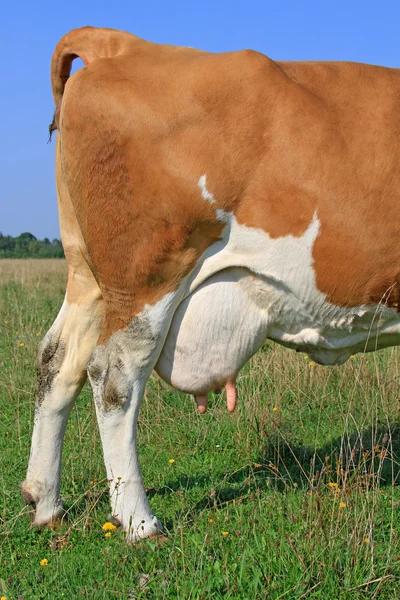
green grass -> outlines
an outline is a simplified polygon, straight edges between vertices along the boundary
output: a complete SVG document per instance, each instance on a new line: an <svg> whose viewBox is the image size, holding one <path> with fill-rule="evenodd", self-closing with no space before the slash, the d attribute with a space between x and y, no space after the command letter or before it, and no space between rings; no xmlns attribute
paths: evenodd
<svg viewBox="0 0 400 600"><path fill-rule="evenodd" d="M400 497L399 476L400 432L399 394L400 356L397 349L357 357L338 369L314 366L301 355L268 343L239 375L239 407L233 415L227 414L224 396L213 396L206 416L197 415L192 398L169 390L154 376L148 384L139 422L139 457L152 508L164 524L168 542L143 541L135 546L127 546L119 529L106 538L101 528L109 513L107 487L90 388L85 386L68 425L64 450L62 493L68 518L58 531L32 529L18 486L25 476L32 428L35 382L35 353L38 342L56 315L64 294L64 263L47 271L45 262L27 272L14 261L2 261L0 290L0 595L8 599L145 598L319 599L400 598ZM43 557L49 561L47 566L39 565Z"/></svg>

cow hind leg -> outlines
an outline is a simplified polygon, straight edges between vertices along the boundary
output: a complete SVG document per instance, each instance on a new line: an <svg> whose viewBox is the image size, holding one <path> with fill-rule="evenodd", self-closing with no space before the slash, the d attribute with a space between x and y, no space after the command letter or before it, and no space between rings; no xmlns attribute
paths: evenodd
<svg viewBox="0 0 400 600"><path fill-rule="evenodd" d="M115 332L103 343L97 346L88 365L88 374L92 385L107 474L110 486L111 509L114 520L118 521L127 534L127 540L133 542L140 538L151 537L160 533L161 525L150 509L144 487L139 465L136 442L136 430L140 406L146 383L160 352L167 333L169 324L179 299L177 294L172 293L152 306L148 305L134 317L126 328ZM108 328L108 317L106 308L103 332Z"/></svg>
<svg viewBox="0 0 400 600"><path fill-rule="evenodd" d="M98 337L102 320L102 305L101 292L92 276L69 277L66 298L56 320L45 336L39 348L37 363L38 373L34 426L28 469L26 479L22 486L24 502L35 506L34 523L38 525L52 524L60 518L63 512L60 497L61 456L64 435L68 418L74 403L86 379L86 367ZM69 296L73 298L73 302L68 301Z"/></svg>

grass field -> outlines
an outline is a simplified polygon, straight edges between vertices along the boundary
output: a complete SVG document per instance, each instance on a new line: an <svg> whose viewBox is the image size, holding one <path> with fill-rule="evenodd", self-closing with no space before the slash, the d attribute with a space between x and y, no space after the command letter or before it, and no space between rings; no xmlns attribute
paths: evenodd
<svg viewBox="0 0 400 600"><path fill-rule="evenodd" d="M268 343L245 368L238 379L239 407L233 415L227 414L224 396L214 396L206 416L197 415L192 398L168 389L155 376L149 381L139 421L139 455L151 506L164 525L168 542L143 541L135 546L126 546L123 533L116 529L107 537L102 529L109 511L106 481L90 388L85 386L68 425L64 453L62 491L67 518L58 531L32 529L18 486L25 476L33 420L36 346L60 308L64 294L65 262L60 260L38 261L3 260L0 265L0 597L11 599L112 598L245 599L323 599L400 598L400 510L399 457L400 453L399 350L391 349L370 355L358 355L341 368L316 367L304 356Z"/></svg>

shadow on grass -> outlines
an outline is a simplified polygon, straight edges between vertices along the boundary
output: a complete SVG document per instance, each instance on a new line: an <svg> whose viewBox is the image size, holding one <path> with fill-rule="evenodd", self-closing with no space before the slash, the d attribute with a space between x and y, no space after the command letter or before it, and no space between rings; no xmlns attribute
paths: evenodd
<svg viewBox="0 0 400 600"><path fill-rule="evenodd" d="M232 473L220 472L195 477L182 475L172 480L160 489L149 490L149 497L156 494L166 496L173 493L183 494L195 486L208 487L210 491L188 510L188 518L205 510L220 508L234 500L253 500L255 495L267 489L280 493L298 490L319 490L329 485L347 489L356 488L360 489L383 488L400 484L400 421L389 427L369 428L359 433L345 434L321 447L315 449L305 446L298 446L287 443L278 435L270 439L260 454L256 462Z"/></svg>

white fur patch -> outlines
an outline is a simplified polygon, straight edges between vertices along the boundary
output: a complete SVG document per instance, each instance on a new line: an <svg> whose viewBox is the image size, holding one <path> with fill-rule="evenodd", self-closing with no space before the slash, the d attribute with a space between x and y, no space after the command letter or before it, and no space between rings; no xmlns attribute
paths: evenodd
<svg viewBox="0 0 400 600"><path fill-rule="evenodd" d="M198 185L201 191L202 197L213 205L215 202L214 196L207 190L206 183L206 175L204 174L199 178Z"/></svg>

